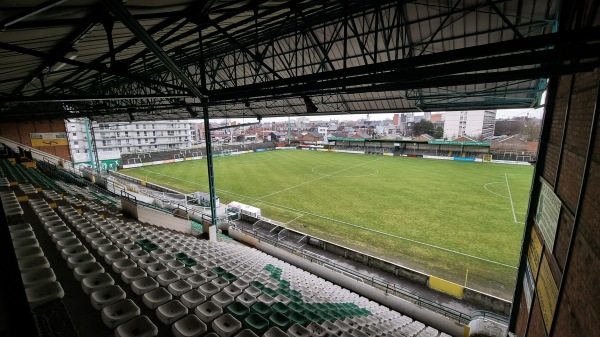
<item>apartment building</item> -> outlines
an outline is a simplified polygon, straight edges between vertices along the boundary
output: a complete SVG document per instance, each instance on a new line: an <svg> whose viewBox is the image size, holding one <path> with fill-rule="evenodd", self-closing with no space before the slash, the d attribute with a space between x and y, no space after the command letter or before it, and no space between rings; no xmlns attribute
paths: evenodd
<svg viewBox="0 0 600 337"><path fill-rule="evenodd" d="M468 138L485 140L493 136L495 127L496 111L484 110L474 110L472 111L453 111L445 112L444 133L444 138L453 139L464 136Z"/></svg>

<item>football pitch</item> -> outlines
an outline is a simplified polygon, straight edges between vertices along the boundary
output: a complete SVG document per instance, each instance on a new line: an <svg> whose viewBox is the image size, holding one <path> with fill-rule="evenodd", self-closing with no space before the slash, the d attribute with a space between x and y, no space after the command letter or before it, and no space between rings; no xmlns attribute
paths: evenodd
<svg viewBox="0 0 600 337"><path fill-rule="evenodd" d="M293 150L279 150L215 158L214 168L217 193L222 203L237 201L261 208L263 216L278 221L288 227L439 277L506 299L511 300L529 196L533 167L527 166L481 163ZM188 193L196 191L208 192L206 160L198 160L121 170L125 174Z"/></svg>

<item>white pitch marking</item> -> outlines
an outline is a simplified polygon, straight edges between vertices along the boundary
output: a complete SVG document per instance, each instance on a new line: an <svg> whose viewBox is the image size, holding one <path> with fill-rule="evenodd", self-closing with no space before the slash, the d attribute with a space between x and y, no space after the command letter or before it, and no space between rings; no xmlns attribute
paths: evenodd
<svg viewBox="0 0 600 337"><path fill-rule="evenodd" d="M515 223L519 223L517 220L514 208L514 206L511 192L507 175L505 172L505 178L509 195L510 202L513 215L514 221Z"/></svg>
<svg viewBox="0 0 600 337"><path fill-rule="evenodd" d="M484 189L485 189L489 192L497 196L504 198L508 198L508 196L501 195L487 188L488 185L497 184L503 183L501 182L490 182L492 183L487 183L484 185Z"/></svg>

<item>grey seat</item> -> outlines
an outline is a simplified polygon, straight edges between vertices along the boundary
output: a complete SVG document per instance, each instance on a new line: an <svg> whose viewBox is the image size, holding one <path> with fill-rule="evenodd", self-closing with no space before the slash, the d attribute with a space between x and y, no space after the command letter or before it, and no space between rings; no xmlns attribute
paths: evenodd
<svg viewBox="0 0 600 337"><path fill-rule="evenodd" d="M185 306L191 309L195 308L197 306L206 301L206 297L196 289L187 292L182 295L181 294L180 300Z"/></svg>
<svg viewBox="0 0 600 337"><path fill-rule="evenodd" d="M172 294L167 291L164 287L160 287L145 293L142 297L142 301L149 309L154 309L161 305L166 303L172 299Z"/></svg>
<svg viewBox="0 0 600 337"><path fill-rule="evenodd" d="M272 327L263 334L263 337L289 337L289 335L277 327Z"/></svg>
<svg viewBox="0 0 600 337"><path fill-rule="evenodd" d="M165 324L170 324L174 322L188 313L188 308L181 303L180 301L176 300L172 300L156 308L156 314L159 320Z"/></svg>
<svg viewBox="0 0 600 337"><path fill-rule="evenodd" d="M115 329L115 337L150 337L158 335L158 329L147 316L139 316L122 324Z"/></svg>
<svg viewBox="0 0 600 337"><path fill-rule="evenodd" d="M150 268L148 267L153 266L159 264L159 260L154 257L150 256L146 257L143 257L137 260L137 264L141 267L145 269ZM168 270L168 268L167 268L162 265L160 265L164 267L164 271L163 272Z"/></svg>
<svg viewBox="0 0 600 337"><path fill-rule="evenodd" d="M223 288L223 292L224 291L230 295L230 296L235 297L241 294L242 290L233 284L231 284Z"/></svg>
<svg viewBox="0 0 600 337"><path fill-rule="evenodd" d="M78 246L77 246L65 248L61 250L61 256L66 260L70 257L81 254L85 254L90 252L82 245Z"/></svg>
<svg viewBox="0 0 600 337"><path fill-rule="evenodd" d="M51 281L42 283L36 285L25 289L27 299L30 306L34 308L64 296L64 292L59 282Z"/></svg>
<svg viewBox="0 0 600 337"><path fill-rule="evenodd" d="M150 291L159 287L159 283L154 280L154 278L150 277L146 277L135 280L131 284L131 288L134 293L138 295L142 295Z"/></svg>
<svg viewBox="0 0 600 337"><path fill-rule="evenodd" d="M120 286L116 285L112 285L101 289L96 290L90 294L90 301L92 305L96 310L100 310L107 306L122 300L126 298L126 294Z"/></svg>
<svg viewBox="0 0 600 337"><path fill-rule="evenodd" d="M244 329L240 331L239 332L235 337L258 337L252 330L248 329Z"/></svg>
<svg viewBox="0 0 600 337"><path fill-rule="evenodd" d="M243 304L247 307L251 307L256 301L256 298L253 296L244 292L237 296L235 300Z"/></svg>
<svg viewBox="0 0 600 337"><path fill-rule="evenodd" d="M125 270L121 273L121 277L124 282L128 284L130 284L134 281L142 278L147 277L147 273L141 268L137 267L133 268L131 268L127 270Z"/></svg>
<svg viewBox="0 0 600 337"><path fill-rule="evenodd" d="M94 291L114 284L114 280L109 274L105 273L96 273L98 274L93 274L87 277L83 278L81 282L84 293L89 295Z"/></svg>
<svg viewBox="0 0 600 337"><path fill-rule="evenodd" d="M218 292L219 292L219 288L215 285L213 283L207 282L199 287L198 289L207 299L211 297Z"/></svg>
<svg viewBox="0 0 600 337"><path fill-rule="evenodd" d="M119 251L119 248L116 246L112 245L108 245L106 246L102 246L98 247L97 251L98 253L101 257L105 257L107 254L114 253Z"/></svg>
<svg viewBox="0 0 600 337"><path fill-rule="evenodd" d="M112 265L112 269L117 273L122 273L123 271L137 267L137 264L133 261L129 259L123 259L121 260L115 261Z"/></svg>
<svg viewBox="0 0 600 337"><path fill-rule="evenodd" d="M40 256L44 256L44 254L43 250L39 247L24 247L26 248L21 248L15 249L15 254L17 259L19 260L24 258Z"/></svg>
<svg viewBox="0 0 600 337"><path fill-rule="evenodd" d="M180 296L189 291L192 290L192 285L184 280L179 280L169 284L167 287L168 291L172 293L175 296Z"/></svg>
<svg viewBox="0 0 600 337"><path fill-rule="evenodd" d="M55 244L58 241L63 239L76 238L75 234L73 232L69 231L64 231L62 232L54 233L52 236L52 240Z"/></svg>
<svg viewBox="0 0 600 337"><path fill-rule="evenodd" d="M211 300L216 304L222 308L224 308L228 305L234 301L234 298L226 292L222 291L215 294L211 297Z"/></svg>
<svg viewBox="0 0 600 337"><path fill-rule="evenodd" d="M35 256L33 257L29 257L23 258L17 261L20 271L23 272L29 271L34 269L45 268L49 268L50 266L49 261L43 256Z"/></svg>
<svg viewBox="0 0 600 337"><path fill-rule="evenodd" d="M148 253L142 250L137 250L135 251L131 251L133 252L129 253L131 259L135 261L137 261L142 258L150 257Z"/></svg>
<svg viewBox="0 0 600 337"><path fill-rule="evenodd" d="M111 265L116 262L125 259L129 258L128 257L126 254L120 251L114 251L116 252L109 253L105 255L104 256L105 262L110 265Z"/></svg>
<svg viewBox="0 0 600 337"><path fill-rule="evenodd" d="M56 281L56 276L51 268L38 268L21 274L21 279L22 277L23 284L26 288L37 285L47 282L51 282Z"/></svg>
<svg viewBox="0 0 600 337"><path fill-rule="evenodd" d="M216 317L220 316L223 312L222 308L218 306L212 301L205 301L205 302L197 306L195 310L195 314L205 323L207 324L213 321Z"/></svg>
<svg viewBox="0 0 600 337"><path fill-rule="evenodd" d="M289 327L287 331L287 334L291 337L308 337L311 335L309 330L306 328L297 323L295 323Z"/></svg>
<svg viewBox="0 0 600 337"><path fill-rule="evenodd" d="M73 269L80 266L91 263L96 262L96 260L93 255L92 255L88 253L84 253L84 254L75 255L68 258L67 260L67 264L70 269Z"/></svg>
<svg viewBox="0 0 600 337"><path fill-rule="evenodd" d="M126 299L105 307L102 310L101 315L103 323L109 328L113 328L124 323L129 320L134 318L140 315L141 311L139 307L130 299Z"/></svg>
<svg viewBox="0 0 600 337"><path fill-rule="evenodd" d="M176 322L172 326L172 331L175 337L198 337L202 335L207 331L207 327L205 323L200 320L196 315L191 314L184 317Z"/></svg>
<svg viewBox="0 0 600 337"><path fill-rule="evenodd" d="M74 276L77 281L81 281L82 279L92 275L94 274L103 273L105 272L104 268L97 262L93 262L95 263L91 263L77 267L73 270Z"/></svg>
<svg viewBox="0 0 600 337"><path fill-rule="evenodd" d="M189 267L185 267L177 270L176 272L180 277L182 279L186 279L192 276L196 275L194 271L190 268Z"/></svg>
<svg viewBox="0 0 600 337"><path fill-rule="evenodd" d="M211 325L216 333L221 337L231 337L238 331L242 328L242 323L236 319L230 314L225 314L213 320Z"/></svg>
<svg viewBox="0 0 600 337"><path fill-rule="evenodd" d="M167 271L158 275L156 278L160 285L165 286L166 286L180 279L178 275L171 271Z"/></svg>

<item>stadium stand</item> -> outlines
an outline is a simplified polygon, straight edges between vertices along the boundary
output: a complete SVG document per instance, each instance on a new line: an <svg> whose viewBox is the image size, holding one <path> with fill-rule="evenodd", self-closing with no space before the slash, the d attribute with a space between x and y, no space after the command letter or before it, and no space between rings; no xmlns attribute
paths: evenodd
<svg viewBox="0 0 600 337"><path fill-rule="evenodd" d="M448 336L443 333L262 252L230 240L212 242L128 219L106 207L106 201L114 198L75 184L58 181L48 184L49 177L33 168L8 168L19 164L8 163L1 168L32 178L33 182L13 184L7 177L0 179L2 191L0 195L29 303L32 310L54 302L62 303L66 309L64 320L94 328L93 335L106 335L113 331L115 336L236 336L374 336L393 335L416 336ZM87 315L85 321L77 321L80 315ZM43 190L38 184L47 186Z"/></svg>

